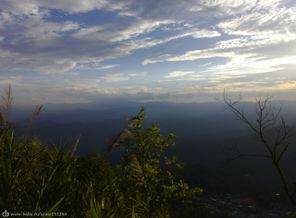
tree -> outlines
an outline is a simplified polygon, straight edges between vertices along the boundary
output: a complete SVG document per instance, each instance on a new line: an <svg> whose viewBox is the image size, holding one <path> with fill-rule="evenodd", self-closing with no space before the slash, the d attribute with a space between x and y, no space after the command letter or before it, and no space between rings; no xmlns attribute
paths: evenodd
<svg viewBox="0 0 296 218"><path fill-rule="evenodd" d="M256 100L256 118L254 123L247 117L242 109L240 109L238 105L241 100L241 96L238 100L234 101L229 98L225 92L224 95L224 101L228 109L234 114L236 118L244 123L256 134L262 145L265 149L265 154L239 154L236 158L244 156L266 158L270 160L279 177L283 187L285 193L291 203L296 207L296 183L289 182L285 173L282 165L282 161L285 155L288 151L290 144L291 144L290 140L293 135L291 128L288 127L285 120L281 115L281 108L276 108L272 105L270 97L268 97L263 100ZM269 136L271 131L274 131L274 138L271 140Z"/></svg>
<svg viewBox="0 0 296 218"><path fill-rule="evenodd" d="M166 153L167 149L174 146L175 137L173 134L161 135L159 126L153 125L147 128L143 128L144 112L144 108L142 108L136 117L131 119L128 130L131 134L127 134L126 140L124 140L118 145L124 148L125 152L122 163L116 167L119 181L119 189L122 194L127 210L133 211L140 217L174 217L174 212L184 204L190 203L194 196L203 191L199 188L191 188L180 178L176 175L176 171L182 167L175 156L169 158Z"/></svg>

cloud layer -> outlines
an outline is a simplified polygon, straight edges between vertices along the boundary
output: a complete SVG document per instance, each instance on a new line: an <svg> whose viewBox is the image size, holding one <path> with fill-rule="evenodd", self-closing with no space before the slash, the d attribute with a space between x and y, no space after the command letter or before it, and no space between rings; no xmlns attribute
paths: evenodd
<svg viewBox="0 0 296 218"><path fill-rule="evenodd" d="M16 0L2 0L0 8L0 65L1 87L11 82L21 90L44 90L38 93L57 95L63 91L70 99L71 91L83 93L86 102L94 94L125 94L144 93L162 94L207 93L220 92L225 88L239 91L290 91L295 89L296 49L296 5L293 0L183 0L129 0L125 1L105 0L70 0L64 1L28 0L21 3Z"/></svg>

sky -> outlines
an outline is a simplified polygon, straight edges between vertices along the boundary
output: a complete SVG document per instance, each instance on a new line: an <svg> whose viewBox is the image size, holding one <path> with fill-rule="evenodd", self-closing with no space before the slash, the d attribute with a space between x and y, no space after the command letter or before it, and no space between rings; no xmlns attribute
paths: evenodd
<svg viewBox="0 0 296 218"><path fill-rule="evenodd" d="M253 96L269 93L283 99L295 100L296 88L296 0L117 0L0 0L0 89L5 88L9 84L13 87L16 104L77 103L88 103L111 99L123 99L141 101L174 101L178 102L203 101L215 101L224 91L242 93Z"/></svg>

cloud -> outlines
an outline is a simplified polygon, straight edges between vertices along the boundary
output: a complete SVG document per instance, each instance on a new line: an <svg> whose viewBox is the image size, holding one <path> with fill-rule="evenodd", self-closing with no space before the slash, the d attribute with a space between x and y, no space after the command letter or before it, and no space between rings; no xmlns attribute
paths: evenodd
<svg viewBox="0 0 296 218"><path fill-rule="evenodd" d="M37 14L40 9L51 9L60 10L69 13L83 13L99 9L110 10L110 11L123 10L127 7L127 2L122 1L102 0L86 0L82 1L78 0L67 0L69 1L51 0L50 2L46 0L28 0L24 1L20 5L18 0L3 0L1 3L1 8L6 11L16 14L24 14L28 15L33 13Z"/></svg>
<svg viewBox="0 0 296 218"><path fill-rule="evenodd" d="M227 86L251 88L257 90L272 87L284 88L285 87L294 87L290 85L284 85L288 82L283 83L279 80L276 80L271 83L266 83L261 81L251 80L248 84L244 79L250 75L257 79L256 75L266 74L267 76L282 69L284 75L288 74L284 71L296 70L295 57L296 48L294 45L296 42L296 24L295 7L287 4L288 1L273 0L275 1L258 1L253 4L249 4L249 12L236 15L231 14L218 22L216 26L223 35L228 35L230 39L223 37L209 48L192 50L179 54L163 54L158 56L147 58L142 62L143 65L170 62L200 61L210 59L212 63L215 58L221 60L217 63L207 67L207 70L202 70L198 73L202 74L207 81L202 86L208 86L209 90L221 89ZM228 83L229 79L237 76L237 83ZM218 6L224 3L221 1L210 1L210 4L216 2ZM201 85L199 84L197 90L200 90ZM243 3L245 1L237 1Z"/></svg>
<svg viewBox="0 0 296 218"><path fill-rule="evenodd" d="M3 78L2 84L14 80L23 91L33 85L40 94L42 89L38 82L45 88L43 92L55 92L54 88L69 95L71 91L91 96L95 93L108 94L134 94L146 87L145 91L159 94L172 93L177 94L199 92L218 92L227 87L261 90L272 87L276 90L293 89L295 79L296 25L296 4L291 0L183 0L130 0L126 1L106 0L74 0L64 1L28 0L21 3L16 0L3 0L1 4L0 17L0 76L8 72L15 75L8 80ZM31 83L35 74L43 78L44 82L40 80ZM25 79L18 75L27 75L30 72L36 72ZM96 72L96 78L89 78L90 72ZM132 72L148 72L147 77L142 73L129 73ZM74 78L68 78L78 72Z"/></svg>
<svg viewBox="0 0 296 218"><path fill-rule="evenodd" d="M53 73L58 72L66 72L86 62L93 63L88 66L93 65L96 69L96 65L105 60L112 59L126 55L133 49L122 42L139 36L139 35L148 33L169 22L170 21L159 21L137 20L131 22L127 22L122 25L116 22L104 25L93 25L90 27L85 27L78 22L70 21L54 22L49 19L52 15L52 9L62 10L66 13L80 13L98 9L110 10L112 11L123 10L126 4L107 1L72 1L72 4L57 1L53 1L50 5L45 1L26 1L23 6L25 10L21 10L17 1L4 1L0 13L0 31L1 43L0 48L2 52L10 55L0 59L0 66L6 69L15 70L32 70L38 72Z"/></svg>
<svg viewBox="0 0 296 218"><path fill-rule="evenodd" d="M142 77L146 75L146 73L144 72L142 73L123 73L113 74L109 74L105 75L100 78L102 82L106 82L111 83L118 82L127 81L133 78L140 77Z"/></svg>
<svg viewBox="0 0 296 218"><path fill-rule="evenodd" d="M168 20L164 21L162 21L141 20L134 22L123 25L117 23L115 24L90 27L81 29L73 35L73 37L81 39L98 40L107 40L111 42L118 42L131 39L143 34L148 33L158 28L163 25L171 23L172 22Z"/></svg>
<svg viewBox="0 0 296 218"><path fill-rule="evenodd" d="M232 35L258 35L260 34L267 35L271 33L280 34L291 34L295 33L295 20L296 22L295 8L289 8L272 6L267 9L265 8L256 8L253 13L241 15L241 16L226 20L217 25L226 33Z"/></svg>
<svg viewBox="0 0 296 218"><path fill-rule="evenodd" d="M146 49L156 46L180 39L187 37L191 37L195 39L208 38L213 38L221 36L220 32L203 29L195 29L184 33L177 34L173 36L165 37L167 38L158 39L144 38L133 40L131 40L125 44L131 49L129 50ZM144 60L144 64L146 64L145 62Z"/></svg>
<svg viewBox="0 0 296 218"><path fill-rule="evenodd" d="M184 22L188 16L185 16L193 4L203 5L204 9L211 7L216 7L216 4L206 5L202 2L196 1L185 1L181 3L175 0L174 4L167 4L167 0L157 1L145 1L141 2L135 1L120 1L92 0L81 1L73 0L66 2L54 0L50 2L42 0L38 1L34 0L30 0L23 2L21 6L17 0L3 0L0 15L0 26L2 43L1 48L3 52L11 54L11 58L0 59L0 65L3 67L18 70L31 70L39 72L52 73L66 72L78 66L85 62L90 62L99 63L105 60L114 59L131 54L134 50L152 47L189 36L196 39L203 38L217 37L222 34L214 30L201 29L189 30L192 25ZM56 22L50 20L54 15L54 10L58 10L60 14L61 18L67 18L67 14L81 14L96 10L109 11L111 16L132 16L131 20L123 18L120 22L110 22L105 24L95 25L85 25L76 20ZM146 35L170 24L178 25L186 31L163 38L149 40ZM185 12L177 19L178 16L164 16L163 5L173 10L171 11ZM193 11L190 16L198 17ZM155 15L150 18L151 13ZM16 57L19 60L15 63Z"/></svg>
<svg viewBox="0 0 296 218"><path fill-rule="evenodd" d="M167 78L171 78L182 77L192 74L194 74L194 72L188 71L173 71L175 72L170 72L164 77Z"/></svg>
<svg viewBox="0 0 296 218"><path fill-rule="evenodd" d="M186 61L191 61L196 60L213 58L218 57L231 58L229 57L235 56L235 53L233 52L226 52L222 50L216 49L204 49L200 50L197 50L189 51L184 54L180 55L172 55L168 54L159 56L157 57L146 59L141 63L145 65L148 64L150 64L162 62L167 62Z"/></svg>
<svg viewBox="0 0 296 218"><path fill-rule="evenodd" d="M165 20L160 21L146 20L137 20L133 22L124 23L124 25L117 23L87 27L82 27L80 23L67 21L57 23L55 22L45 21L41 13L26 15L21 21L15 16L3 23L3 32L4 36L0 36L4 42L0 47L3 52L11 54L11 58L0 59L0 65L11 69L20 70L31 70L45 73L66 72L76 67L80 68L84 63L89 62L88 69L92 66L97 69L96 65L101 65L104 60L115 59L129 54L134 50L156 46L186 37L201 38L209 38L221 36L219 32L211 30L199 29L188 30L184 33L179 33L165 38L155 39L150 39L146 37L139 38L140 36L148 34L163 26L170 24L173 21ZM14 62L17 57L17 63Z"/></svg>
<svg viewBox="0 0 296 218"><path fill-rule="evenodd" d="M111 69L119 66L116 64L103 65L100 61L96 62L97 61L91 61L89 62L82 62L77 65L76 65L75 69L80 70L104 70Z"/></svg>
<svg viewBox="0 0 296 218"><path fill-rule="evenodd" d="M176 0L152 0L148 1L144 0L138 0L133 2L132 10L136 11L137 16L140 16L151 19L155 18L162 19L172 19L178 21L186 21L190 20L194 23L204 21L204 19L211 20L216 18L244 13L249 11L256 6L257 2L256 0L211 0L207 1L201 0L186 0L182 1Z"/></svg>

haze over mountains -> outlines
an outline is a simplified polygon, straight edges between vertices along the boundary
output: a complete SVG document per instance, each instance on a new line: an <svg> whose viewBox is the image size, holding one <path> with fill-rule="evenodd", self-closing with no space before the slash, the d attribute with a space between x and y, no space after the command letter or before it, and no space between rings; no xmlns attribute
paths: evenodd
<svg viewBox="0 0 296 218"><path fill-rule="evenodd" d="M104 102L88 105L56 107L53 105L45 106L44 110L34 126L34 133L50 144L64 145L74 143L77 137L81 135L81 140L77 151L80 155L105 150L107 145L127 124L128 119L136 114L142 105L145 107L146 121L147 126L155 123L159 125L163 133L173 132L176 136L176 145L170 153L177 155L179 159L189 165L202 166L201 169L205 167L234 175L238 178L242 178L249 182L256 183L268 184L272 187L278 181L274 171L269 161L264 159L256 158L240 158L231 162L230 160L238 155L234 147L239 149L241 153L261 154L265 152L255 135L250 131L246 125L241 122L236 120L233 114L226 108L225 104L221 102L211 103L180 103L158 102L143 103L131 102ZM286 119L288 124L296 126L296 117L294 114L296 107L296 102L273 102L273 106L282 107L282 115ZM19 108L14 111L13 115L15 122L21 124L17 132L21 133L25 128L26 118L29 114L29 109ZM288 153L285 164L292 175L295 164L296 143L293 143ZM242 102L241 107L251 120L255 120L255 103ZM116 158L117 155L116 150L112 155ZM197 167L190 169L193 170L201 170ZM272 189L278 190L277 185ZM221 175L223 179L227 180L225 176ZM200 180L202 175L197 178ZM222 178L215 178L218 180Z"/></svg>

